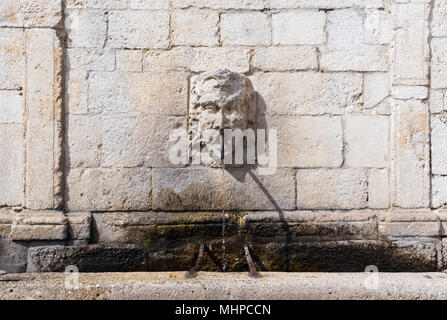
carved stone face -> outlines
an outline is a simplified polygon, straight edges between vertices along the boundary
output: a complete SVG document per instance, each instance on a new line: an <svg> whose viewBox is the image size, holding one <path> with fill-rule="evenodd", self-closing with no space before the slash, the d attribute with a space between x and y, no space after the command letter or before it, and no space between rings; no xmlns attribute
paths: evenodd
<svg viewBox="0 0 447 320"><path fill-rule="evenodd" d="M191 90L190 119L191 123L195 129L202 133L205 129L215 129L221 131L225 129L239 129L244 130L248 128L252 128L255 122L255 115L256 111L255 102L255 93L252 85L249 79L242 75L226 70L217 70L219 71L208 72L192 78Z"/></svg>

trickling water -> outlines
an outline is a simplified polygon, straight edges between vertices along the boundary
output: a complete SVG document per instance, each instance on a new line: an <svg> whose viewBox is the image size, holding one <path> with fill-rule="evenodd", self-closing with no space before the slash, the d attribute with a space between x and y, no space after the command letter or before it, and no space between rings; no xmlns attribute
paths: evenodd
<svg viewBox="0 0 447 320"><path fill-rule="evenodd" d="M225 272L226 270L226 253L225 236L225 232L226 216L225 209L222 209L222 262L222 271ZM224 141L224 137L222 131L220 135L221 149L221 193L222 199L223 201L224 193ZM224 203L222 200L222 204Z"/></svg>

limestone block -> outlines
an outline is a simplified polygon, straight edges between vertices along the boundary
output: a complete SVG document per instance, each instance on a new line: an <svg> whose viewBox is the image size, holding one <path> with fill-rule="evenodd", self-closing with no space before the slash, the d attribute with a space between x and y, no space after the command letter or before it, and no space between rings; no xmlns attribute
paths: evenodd
<svg viewBox="0 0 447 320"><path fill-rule="evenodd" d="M376 115L348 115L345 119L345 164L350 167L374 167L378 168L387 167L388 163L388 157L389 121L389 117Z"/></svg>
<svg viewBox="0 0 447 320"><path fill-rule="evenodd" d="M222 191L220 187L222 178L222 171L219 169L203 168L185 169L159 168L153 170L152 182L153 184L153 210L220 210L224 209L221 204Z"/></svg>
<svg viewBox="0 0 447 320"><path fill-rule="evenodd" d="M266 14L259 12L243 12L241 13L236 13L221 14L221 19L220 26L222 43L225 45L263 45L270 44L271 40L270 35L270 25Z"/></svg>
<svg viewBox="0 0 447 320"><path fill-rule="evenodd" d="M71 49L67 49L67 65L70 70L95 71L111 71L115 70L115 54L112 50L96 49L91 49L73 48Z"/></svg>
<svg viewBox="0 0 447 320"><path fill-rule="evenodd" d="M230 210L291 210L296 208L295 179L295 174L294 170L288 169L279 169L279 167L273 175L259 175L258 171L250 171L246 169L229 169L224 173L223 184L223 208Z"/></svg>
<svg viewBox="0 0 447 320"><path fill-rule="evenodd" d="M431 83L431 88L436 89L447 88L447 69L446 65L438 64L434 63L431 67L431 80L430 85Z"/></svg>
<svg viewBox="0 0 447 320"><path fill-rule="evenodd" d="M8 239L0 239L0 269L5 271L9 273L22 273L26 271L27 259L27 247L22 244L18 244Z"/></svg>
<svg viewBox="0 0 447 320"><path fill-rule="evenodd" d="M431 121L431 143L432 161L431 159L432 171L431 169L432 174L447 174L447 156L446 158L447 150L447 120L441 115L437 116L432 116Z"/></svg>
<svg viewBox="0 0 447 320"><path fill-rule="evenodd" d="M430 89L429 99L430 106L430 110L432 114L440 113L447 110L447 105L445 104L445 100L447 102L445 98L446 94L445 90L438 90Z"/></svg>
<svg viewBox="0 0 447 320"><path fill-rule="evenodd" d="M433 37L440 37L447 36L447 26L445 22L447 18L447 4L445 1L441 0L434 0L433 2L433 6L432 11L433 9L431 24L431 33Z"/></svg>
<svg viewBox="0 0 447 320"><path fill-rule="evenodd" d="M343 161L343 131L341 117L336 117L320 116L316 117L312 116L278 116L267 118L266 125L268 129L276 129L278 136L278 167L297 167L301 168L324 167L340 167Z"/></svg>
<svg viewBox="0 0 447 320"><path fill-rule="evenodd" d="M370 73L364 73L363 96L363 106L366 108L371 108L376 106L389 96L390 92L390 77L389 73L379 73L374 72Z"/></svg>
<svg viewBox="0 0 447 320"><path fill-rule="evenodd" d="M116 52L116 68L118 71L131 72L142 72L142 60L143 58L142 51L138 50L120 50Z"/></svg>
<svg viewBox="0 0 447 320"><path fill-rule="evenodd" d="M97 168L95 169L71 169L68 174L67 181L68 190L67 205L68 210L73 211L114 211L121 210L126 211L133 210L142 211L150 209L151 203L151 170L147 168Z"/></svg>
<svg viewBox="0 0 447 320"><path fill-rule="evenodd" d="M19 124L0 124L0 206L18 206L23 204L24 191L23 193L24 185L23 177L24 171L24 158L23 127Z"/></svg>
<svg viewBox="0 0 447 320"><path fill-rule="evenodd" d="M178 8L198 7L200 8L223 9L264 9L264 0L247 0L243 1L237 0L173 0L172 3L173 7Z"/></svg>
<svg viewBox="0 0 447 320"><path fill-rule="evenodd" d="M74 240L72 239L81 240L89 240L90 238L92 215L90 212L71 212L66 215L68 220L68 235L69 239Z"/></svg>
<svg viewBox="0 0 447 320"><path fill-rule="evenodd" d="M304 169L298 170L297 177L297 207L300 209L355 209L366 208L368 205L368 181L367 172L362 169Z"/></svg>
<svg viewBox="0 0 447 320"><path fill-rule="evenodd" d="M384 209L389 208L390 204L390 196L389 177L389 173L388 169L372 169L369 171L368 186L368 200L370 208L379 209Z"/></svg>
<svg viewBox="0 0 447 320"><path fill-rule="evenodd" d="M283 12L272 15L272 25L273 43L283 45L293 45L322 44L326 42L325 28L326 22L326 14L321 11L292 11L290 12Z"/></svg>
<svg viewBox="0 0 447 320"><path fill-rule="evenodd" d="M315 48L304 46L293 47L291 46L283 47L285 46L273 46L269 47L259 47L255 49L253 60L253 66L257 69L264 71L292 71L313 69L314 70L318 68L317 52Z"/></svg>
<svg viewBox="0 0 447 320"><path fill-rule="evenodd" d="M398 2L393 3L392 13L393 13L394 42L393 65L393 84L406 85L428 85L428 61L430 56L429 39L430 32L427 20L429 19L430 11L430 3L421 1L408 3Z"/></svg>
<svg viewBox="0 0 447 320"><path fill-rule="evenodd" d="M97 113L101 113L105 115L124 113L131 115L149 114L156 115L185 115L187 111L187 75L183 73L159 73L155 74L147 73L125 73L117 72L111 73L95 72L90 74L89 81L89 112Z"/></svg>
<svg viewBox="0 0 447 320"><path fill-rule="evenodd" d="M117 116L104 119L101 126L102 130L101 134L102 138L101 145L98 149L102 150L101 163L103 167L137 167L141 166L152 167L177 167L169 159L169 152L174 143L170 138L172 131L176 129L183 129L186 135L187 129L186 124L187 120L183 117L170 117L160 116L138 117ZM94 126L98 124L90 122L92 137L96 136ZM82 149L78 148L77 152L82 154Z"/></svg>
<svg viewBox="0 0 447 320"><path fill-rule="evenodd" d="M13 220L14 214L15 214L13 210L8 208L4 209L0 209L0 238L10 238L11 228Z"/></svg>
<svg viewBox="0 0 447 320"><path fill-rule="evenodd" d="M392 33L392 21L391 16L388 12L382 11L371 11L367 13L364 23L364 43L371 44L387 44L390 42Z"/></svg>
<svg viewBox="0 0 447 320"><path fill-rule="evenodd" d="M114 272L137 271L142 271L146 270L146 254L145 250L135 245L107 245L95 244L97 245L79 246L58 246L36 247L29 249L27 261L27 272L64 272L67 265L76 265L81 272Z"/></svg>
<svg viewBox="0 0 447 320"><path fill-rule="evenodd" d="M433 175L432 178L432 207L435 208L445 207L447 204L447 177L445 176Z"/></svg>
<svg viewBox="0 0 447 320"><path fill-rule="evenodd" d="M130 0L129 5L130 8L140 10L140 9L144 10L151 9L169 9L169 0Z"/></svg>
<svg viewBox="0 0 447 320"><path fill-rule="evenodd" d="M327 240L334 239L372 239L377 238L377 225L376 216L372 211L351 211L347 212L335 211L286 211L281 214L277 212L261 211L245 213L241 223L241 232L245 234L249 237L257 237L253 241L257 238L264 239L271 237L285 236L286 232L295 237L305 237L311 239L310 237ZM283 226L287 223L287 229Z"/></svg>
<svg viewBox="0 0 447 320"><path fill-rule="evenodd" d="M62 142L62 104L63 94L62 89L63 55L61 43L54 30L50 29L26 29L27 67L26 105L27 109L26 128L26 168L25 187L26 207L34 210L52 209L60 207L62 201L63 185L61 167L63 157L61 148Z"/></svg>
<svg viewBox="0 0 447 320"><path fill-rule="evenodd" d="M62 0L3 0L0 4L0 26L15 27L36 27L41 28L46 27L53 28L57 28L61 27L62 13Z"/></svg>
<svg viewBox="0 0 447 320"><path fill-rule="evenodd" d="M144 53L143 64L143 68L145 72L156 72L179 71L189 70L193 72L201 72L220 69L228 69L234 72L244 73L249 71L250 50L236 47L190 48L192 47L175 47L169 50L149 50Z"/></svg>
<svg viewBox="0 0 447 320"><path fill-rule="evenodd" d="M67 128L67 146L68 150L66 156L66 165L70 168L92 168L99 167L101 162L101 153L103 142L104 122L99 116L91 115L70 115Z"/></svg>
<svg viewBox="0 0 447 320"><path fill-rule="evenodd" d="M21 29L16 29L2 28L0 31L0 89L19 89L25 87L25 42L24 31Z"/></svg>
<svg viewBox="0 0 447 320"><path fill-rule="evenodd" d="M103 12L83 10L72 10L74 11L69 11L65 19L65 26L68 37L68 46L74 48L103 48L107 35L107 15Z"/></svg>
<svg viewBox="0 0 447 320"><path fill-rule="evenodd" d="M69 9L125 9L126 7L126 0L66 0L66 8Z"/></svg>
<svg viewBox="0 0 447 320"><path fill-rule="evenodd" d="M439 218L435 214L428 212L416 212L408 213L408 211L403 213L390 212L380 215L379 214L378 225L380 235L393 236L439 236L440 224Z"/></svg>
<svg viewBox="0 0 447 320"><path fill-rule="evenodd" d="M423 100L428 98L428 88L424 86L393 86L392 94L395 99L401 99L405 100L412 99L418 99Z"/></svg>
<svg viewBox="0 0 447 320"><path fill-rule="evenodd" d="M219 15L217 11L207 10L201 10L192 8L194 9L180 10L174 10L171 17L171 38L174 45L212 46L218 44L218 29Z"/></svg>
<svg viewBox="0 0 447 320"><path fill-rule="evenodd" d="M0 124L6 124L10 123L13 124L19 124L24 123L22 119L24 111L24 101L23 92L21 91L0 90Z"/></svg>
<svg viewBox="0 0 447 320"><path fill-rule="evenodd" d="M354 73L333 73L307 72L285 73L271 73L256 73L251 78L254 87L259 94L258 101L258 107L260 110L265 109L265 114L275 114L279 115L290 114L306 115L331 114L343 114L347 106L360 104L359 97L362 90L362 75Z"/></svg>
<svg viewBox="0 0 447 320"><path fill-rule="evenodd" d="M14 240L28 241L37 240L65 240L67 236L67 227L68 221L62 212L56 211L30 211L26 210L14 215L14 219L11 231L11 238Z"/></svg>
<svg viewBox="0 0 447 320"><path fill-rule="evenodd" d="M395 175L396 179L395 184L396 190L395 205L405 208L419 208L429 206L430 198L430 182L429 175L430 171L429 142L429 121L428 108L426 104L419 101L408 100L410 101L396 101L394 106L394 120L396 133L395 142L396 146Z"/></svg>
<svg viewBox="0 0 447 320"><path fill-rule="evenodd" d="M344 10L336 10L328 13L327 31L328 35L327 47L322 49L321 66L322 70L337 71L388 71L388 48L384 46L365 44L363 40L363 19L361 14L355 10L350 9Z"/></svg>
<svg viewBox="0 0 447 320"><path fill-rule="evenodd" d="M260 176L255 172L242 169L230 169L224 172L222 188L222 170L213 168L175 169L154 169L153 178L153 205L155 210L250 210L286 209L295 209L295 189L294 185L295 181L293 171L288 169L278 169L274 175Z"/></svg>
<svg viewBox="0 0 447 320"><path fill-rule="evenodd" d="M127 48L131 49L154 48L166 48L169 44L169 13L166 11L139 10L137 11L114 11L109 14L109 19L108 38L107 45L112 48Z"/></svg>
<svg viewBox="0 0 447 320"><path fill-rule="evenodd" d="M438 210L440 211L436 212L440 222L440 235L443 236L447 235L447 211L445 210Z"/></svg>
<svg viewBox="0 0 447 320"><path fill-rule="evenodd" d="M65 86L66 92L64 97L65 101L66 112L69 114L86 114L88 111L88 72L81 70L72 70L67 72L65 78Z"/></svg>
<svg viewBox="0 0 447 320"><path fill-rule="evenodd" d="M265 0L265 6L271 9L286 9L307 8L330 9L341 9L350 7L369 8L384 8L383 0Z"/></svg>

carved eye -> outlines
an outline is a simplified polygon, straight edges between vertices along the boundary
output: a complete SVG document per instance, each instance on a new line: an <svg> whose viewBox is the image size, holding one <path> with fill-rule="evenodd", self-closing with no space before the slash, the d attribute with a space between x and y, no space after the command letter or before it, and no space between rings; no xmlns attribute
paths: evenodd
<svg viewBox="0 0 447 320"><path fill-rule="evenodd" d="M216 104L212 103L210 103L206 105L204 109L207 111L214 113L217 113L219 109L219 108Z"/></svg>

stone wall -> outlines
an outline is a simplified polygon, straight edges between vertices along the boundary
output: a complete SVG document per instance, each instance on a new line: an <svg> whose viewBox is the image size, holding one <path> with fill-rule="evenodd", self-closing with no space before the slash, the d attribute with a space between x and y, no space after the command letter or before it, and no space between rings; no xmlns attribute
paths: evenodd
<svg viewBox="0 0 447 320"><path fill-rule="evenodd" d="M9 271L39 271L62 270L71 263L84 270L178 270L192 266L199 242L207 240L219 262L232 271L246 268L240 243L248 243L262 270L302 270L361 271L368 265L376 265L381 270L443 270L446 258L444 244L447 198L447 72L447 0L1 0L0 15L0 267ZM191 77L207 71L225 68L248 76L257 94L257 126L278 131L278 168L273 176L242 168L222 169L191 165L171 165L168 156L171 130L188 127ZM205 261L205 268L217 268L209 261Z"/></svg>

